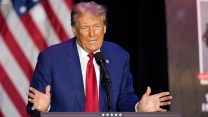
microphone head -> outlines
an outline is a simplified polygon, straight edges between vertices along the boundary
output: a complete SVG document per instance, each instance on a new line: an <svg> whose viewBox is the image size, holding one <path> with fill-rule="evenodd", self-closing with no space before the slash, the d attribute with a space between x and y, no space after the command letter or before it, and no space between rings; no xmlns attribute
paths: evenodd
<svg viewBox="0 0 208 117"><path fill-rule="evenodd" d="M105 63L105 59L102 53L101 52L97 52L97 54L96 52L94 56L97 63L99 66L101 63Z"/></svg>

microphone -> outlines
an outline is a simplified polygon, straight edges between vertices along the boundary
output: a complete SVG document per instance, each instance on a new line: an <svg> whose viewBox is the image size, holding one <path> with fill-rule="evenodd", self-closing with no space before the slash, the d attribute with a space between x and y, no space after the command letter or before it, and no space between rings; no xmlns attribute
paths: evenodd
<svg viewBox="0 0 208 117"><path fill-rule="evenodd" d="M108 73L105 65L106 61L105 61L104 57L101 52L96 52L94 56L97 63L100 67L104 77L102 78L101 82L103 86L107 97L108 107L108 112L111 112L112 111L111 106L111 100L112 86L110 79L110 77ZM106 82L108 83L109 87L108 89Z"/></svg>
<svg viewBox="0 0 208 117"><path fill-rule="evenodd" d="M104 57L102 53L100 52L96 52L98 53L95 53L94 57L95 55L95 59L97 63L100 67L103 74L104 78L108 83L111 88L112 85L110 79L110 77L106 68L105 64L106 62Z"/></svg>

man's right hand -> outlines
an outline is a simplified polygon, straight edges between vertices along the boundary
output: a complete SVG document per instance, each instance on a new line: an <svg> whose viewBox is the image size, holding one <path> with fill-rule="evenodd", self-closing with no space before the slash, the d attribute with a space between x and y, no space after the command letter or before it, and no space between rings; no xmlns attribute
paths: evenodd
<svg viewBox="0 0 208 117"><path fill-rule="evenodd" d="M29 88L30 92L27 93L28 98L29 96L28 101L32 103L33 103L32 110L36 110L35 109L42 112L46 112L48 109L50 105L51 99L50 89L50 85L47 85L45 89L46 94L45 92L45 94L37 90L32 87Z"/></svg>

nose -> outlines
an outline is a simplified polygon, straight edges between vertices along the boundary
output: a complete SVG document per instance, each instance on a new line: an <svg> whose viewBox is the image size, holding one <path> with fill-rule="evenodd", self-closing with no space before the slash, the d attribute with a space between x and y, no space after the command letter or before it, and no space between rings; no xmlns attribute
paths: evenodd
<svg viewBox="0 0 208 117"><path fill-rule="evenodd" d="M89 32L90 30L89 35L91 37L93 37L95 35L93 27L92 28L91 26Z"/></svg>

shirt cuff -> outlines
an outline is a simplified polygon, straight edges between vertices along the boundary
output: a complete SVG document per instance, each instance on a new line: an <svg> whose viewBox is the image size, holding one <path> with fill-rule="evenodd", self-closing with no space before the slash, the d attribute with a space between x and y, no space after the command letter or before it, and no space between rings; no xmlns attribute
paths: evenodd
<svg viewBox="0 0 208 117"><path fill-rule="evenodd" d="M48 113L49 111L51 107L51 106L50 104L47 110Z"/></svg>
<svg viewBox="0 0 208 117"><path fill-rule="evenodd" d="M139 104L139 102L137 102L135 106L135 112L138 112L137 108Z"/></svg>

